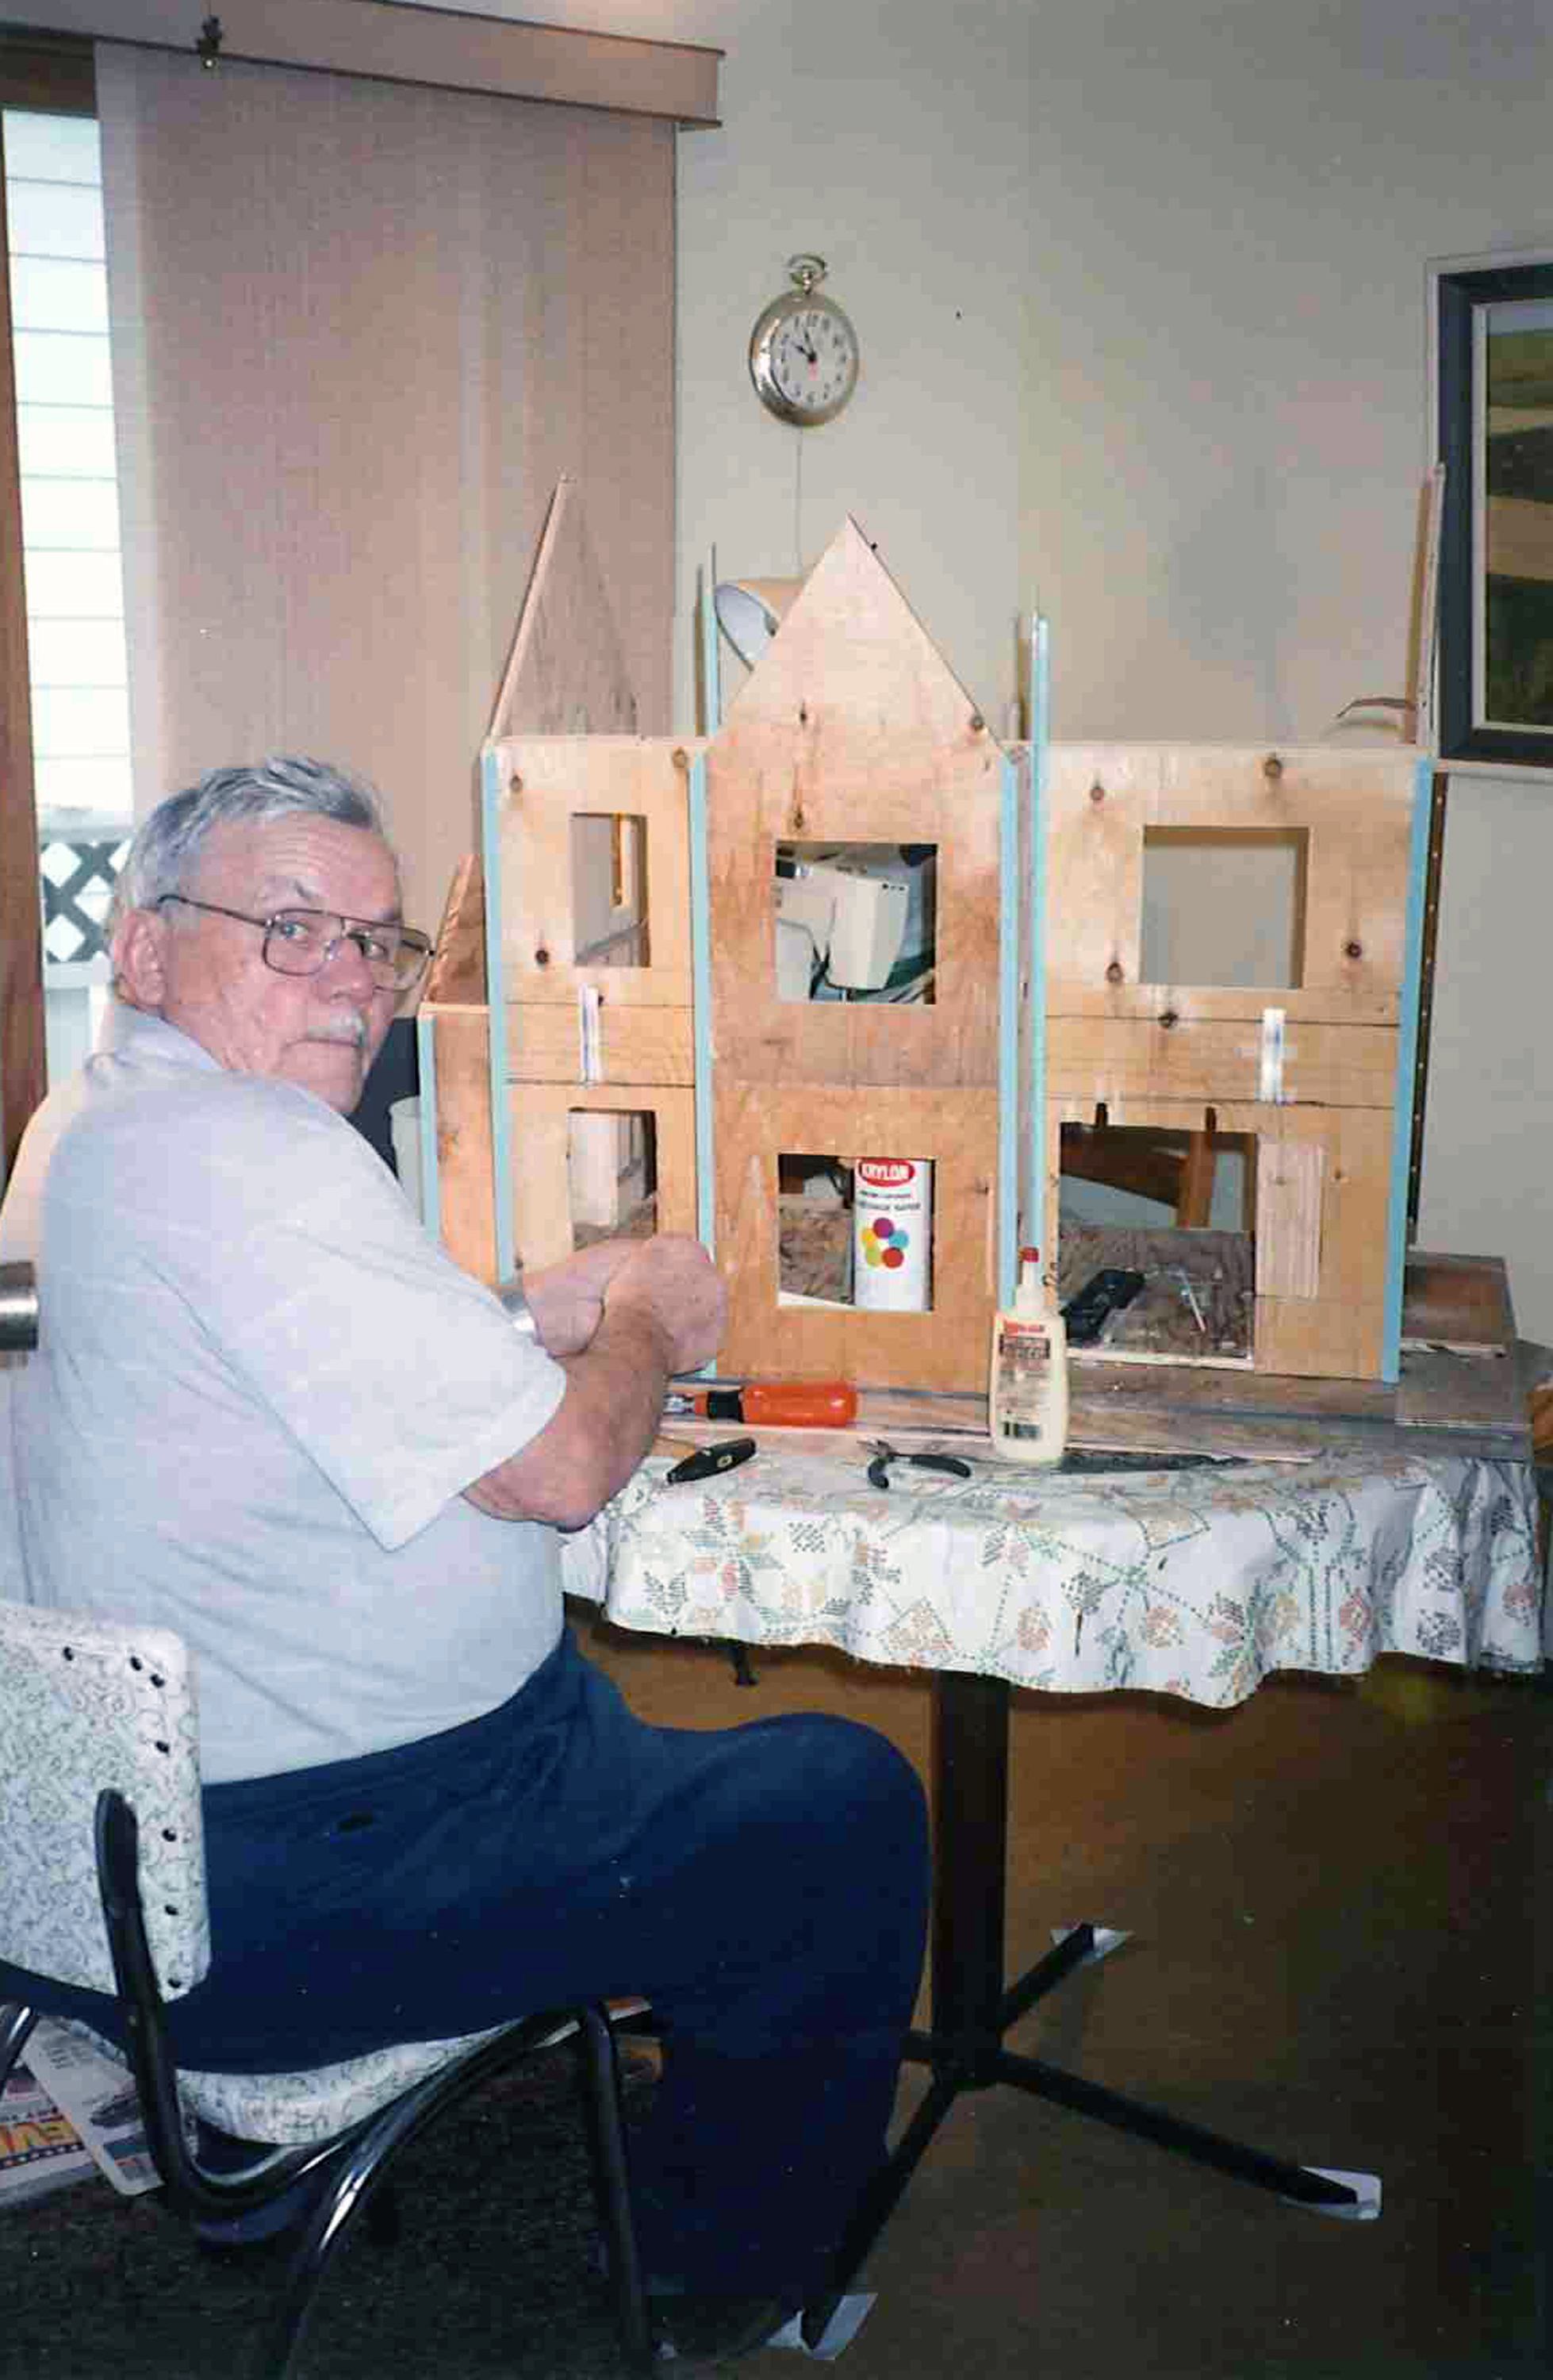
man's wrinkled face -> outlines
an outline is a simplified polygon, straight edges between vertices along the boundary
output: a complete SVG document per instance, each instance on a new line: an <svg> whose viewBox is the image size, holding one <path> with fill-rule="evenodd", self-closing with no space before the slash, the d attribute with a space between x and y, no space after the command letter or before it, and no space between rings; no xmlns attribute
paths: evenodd
<svg viewBox="0 0 1553 2380"><path fill-rule="evenodd" d="M189 1035L226 1069L284 1079L309 1090L343 1115L354 1110L401 995L375 988L358 945L345 940L317 976L302 978L278 974L264 962L261 928L173 903L156 911L134 911L115 939L115 962L126 996ZM263 919L285 908L312 908L370 923L396 922L402 917L397 873L392 853L378 835L321 816L298 813L263 821L226 823L211 830L180 892Z"/></svg>

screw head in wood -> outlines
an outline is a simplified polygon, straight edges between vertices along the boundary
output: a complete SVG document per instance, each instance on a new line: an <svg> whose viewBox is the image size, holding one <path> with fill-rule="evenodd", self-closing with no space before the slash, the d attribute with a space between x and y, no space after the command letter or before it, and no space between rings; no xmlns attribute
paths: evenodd
<svg viewBox="0 0 1553 2380"><path fill-rule="evenodd" d="M1103 802L1106 797L1105 788L1098 779L1092 784L1089 790L1088 797L1091 804L1098 805Z"/></svg>
<svg viewBox="0 0 1553 2380"><path fill-rule="evenodd" d="M1170 1009L1161 1013L1158 1020L1161 1028L1165 1030L1172 1029L1179 1021L1178 1013Z"/></svg>
<svg viewBox="0 0 1553 2380"><path fill-rule="evenodd" d="M1351 940L1344 945L1344 954L1351 961L1358 961L1364 955L1362 943L1355 940Z"/></svg>
<svg viewBox="0 0 1553 2380"><path fill-rule="evenodd" d="M1106 968L1106 980L1112 985L1120 985L1124 979L1124 971L1120 962L1113 959Z"/></svg>
<svg viewBox="0 0 1553 2380"><path fill-rule="evenodd" d="M1276 752L1268 756L1263 764L1263 774L1268 780L1275 782L1280 778L1283 772L1283 764Z"/></svg>

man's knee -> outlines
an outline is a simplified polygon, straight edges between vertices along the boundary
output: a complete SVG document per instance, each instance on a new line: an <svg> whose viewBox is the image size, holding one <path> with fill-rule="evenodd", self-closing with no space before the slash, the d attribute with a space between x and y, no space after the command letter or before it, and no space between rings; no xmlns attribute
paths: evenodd
<svg viewBox="0 0 1553 2380"><path fill-rule="evenodd" d="M863 1834L873 1833L884 1847L910 1859L925 1855L927 1837L926 1803L921 1782L913 1766L883 1734L859 1722L821 1713L803 1713L758 1723L761 1742L758 1757L766 1770L762 1789L770 1798L767 1807L789 1810L796 1823L824 1832L834 1823L843 1826L855 1850Z"/></svg>

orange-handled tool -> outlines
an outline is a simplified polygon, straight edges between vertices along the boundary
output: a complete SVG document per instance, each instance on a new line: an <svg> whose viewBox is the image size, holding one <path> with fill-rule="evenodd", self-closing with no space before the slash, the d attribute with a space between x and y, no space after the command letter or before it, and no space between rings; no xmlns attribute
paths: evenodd
<svg viewBox="0 0 1553 2380"><path fill-rule="evenodd" d="M735 1388L715 1387L695 1391L672 1391L665 1402L669 1414L694 1415L712 1420L779 1427L851 1427L856 1414L856 1391L850 1384L839 1381L786 1381L779 1382L749 1382Z"/></svg>

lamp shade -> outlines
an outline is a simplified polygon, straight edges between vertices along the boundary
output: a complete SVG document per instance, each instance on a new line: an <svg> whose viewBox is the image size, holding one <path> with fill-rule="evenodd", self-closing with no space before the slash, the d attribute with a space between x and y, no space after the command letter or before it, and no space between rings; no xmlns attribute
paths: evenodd
<svg viewBox="0 0 1553 2380"><path fill-rule="evenodd" d="M804 581L795 578L750 578L719 582L714 589L714 609L718 623L736 655L748 667L753 668L766 650Z"/></svg>

